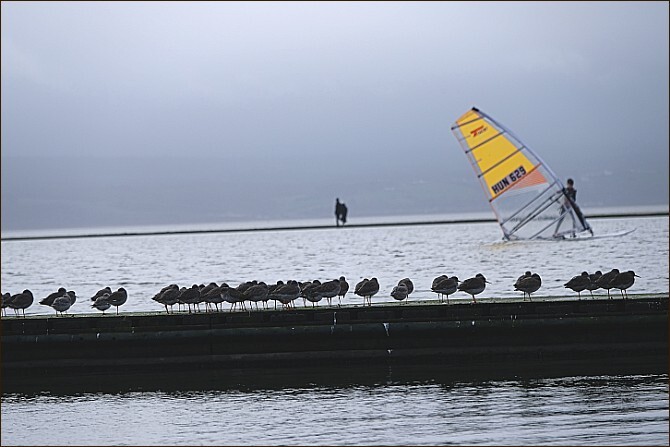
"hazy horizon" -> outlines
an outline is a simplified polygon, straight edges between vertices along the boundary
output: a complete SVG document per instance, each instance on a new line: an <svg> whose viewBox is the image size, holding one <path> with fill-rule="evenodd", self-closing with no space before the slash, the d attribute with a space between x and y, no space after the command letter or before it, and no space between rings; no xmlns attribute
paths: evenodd
<svg viewBox="0 0 670 447"><path fill-rule="evenodd" d="M555 3L383 2L302 3L298 2L129 2L2 2L2 230L16 230L212 223L237 221L333 218L335 197L348 204L350 221L362 217L486 211L490 209L468 161L449 129L459 116L475 105L503 123L542 157L561 179L574 178L582 208L668 205L669 183L668 3L662 2L559 2Z"/></svg>

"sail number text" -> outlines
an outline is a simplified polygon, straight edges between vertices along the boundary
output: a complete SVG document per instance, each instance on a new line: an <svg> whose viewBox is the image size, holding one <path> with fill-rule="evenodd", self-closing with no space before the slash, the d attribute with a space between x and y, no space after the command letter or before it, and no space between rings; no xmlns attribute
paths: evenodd
<svg viewBox="0 0 670 447"><path fill-rule="evenodd" d="M509 187L514 183L522 178L527 173L523 166L519 166L519 167L491 187L494 195L500 194L503 191Z"/></svg>

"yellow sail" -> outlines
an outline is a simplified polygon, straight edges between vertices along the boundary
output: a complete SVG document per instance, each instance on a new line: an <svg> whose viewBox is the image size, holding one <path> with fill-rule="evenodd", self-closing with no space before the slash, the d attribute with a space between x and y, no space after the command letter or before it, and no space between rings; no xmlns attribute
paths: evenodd
<svg viewBox="0 0 670 447"><path fill-rule="evenodd" d="M470 161L501 227L505 239L561 238L568 235L572 236L591 229L576 204L566 195L561 182L539 157L508 129L478 109L473 108L458 118L452 129L453 132Z"/></svg>
<svg viewBox="0 0 670 447"><path fill-rule="evenodd" d="M501 194L514 187L522 180L521 186L528 186L547 182L543 175L535 169L536 165L532 163L520 149L516 146L499 130L488 124L477 111L470 110L458 119L456 123L460 129L472 158L492 200Z"/></svg>

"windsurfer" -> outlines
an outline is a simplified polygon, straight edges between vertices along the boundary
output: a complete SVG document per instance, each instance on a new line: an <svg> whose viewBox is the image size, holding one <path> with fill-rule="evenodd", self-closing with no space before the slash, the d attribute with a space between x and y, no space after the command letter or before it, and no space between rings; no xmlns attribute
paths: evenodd
<svg viewBox="0 0 670 447"><path fill-rule="evenodd" d="M576 203L576 195L577 191L574 187L574 181L570 177L567 181L567 186L562 190L565 197L565 199L561 208L561 216L557 223L555 235L556 236L563 221L570 208L574 209L575 213L581 224L593 236L593 232L590 226L585 220L583 215L579 207ZM572 213L570 213L574 225L574 217ZM574 232L571 237L575 237Z"/></svg>

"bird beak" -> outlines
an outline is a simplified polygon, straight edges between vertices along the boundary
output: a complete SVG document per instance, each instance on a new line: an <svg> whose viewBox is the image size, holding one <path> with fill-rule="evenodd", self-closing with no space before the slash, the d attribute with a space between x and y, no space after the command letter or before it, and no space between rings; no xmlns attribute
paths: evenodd
<svg viewBox="0 0 670 447"><path fill-rule="evenodd" d="M633 275L636 277L641 278L639 275L635 274Z"/></svg>

